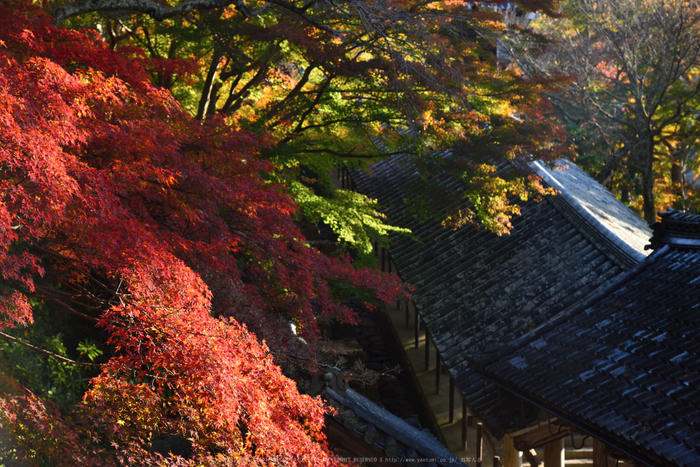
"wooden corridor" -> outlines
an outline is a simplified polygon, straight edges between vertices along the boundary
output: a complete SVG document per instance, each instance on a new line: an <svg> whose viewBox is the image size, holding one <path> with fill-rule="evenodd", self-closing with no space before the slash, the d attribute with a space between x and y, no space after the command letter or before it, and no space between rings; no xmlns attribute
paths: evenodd
<svg viewBox="0 0 700 467"><path fill-rule="evenodd" d="M421 403L431 413L434 430L442 442L460 459L469 466L477 466L477 458L482 457L482 467L491 467L494 463L494 456L499 456L502 451L502 442L493 439L484 431L481 454L477 450L477 439L480 428L477 420L469 413L456 386L452 385L450 376L440 363L441 370L438 374L436 368L440 361L435 348L428 336L428 344L426 348L426 334L420 322L416 323L416 314L413 304L404 300L397 303L387 303L386 308L395 336L403 351L405 370L409 371L421 395ZM503 465L502 458L499 465Z"/></svg>

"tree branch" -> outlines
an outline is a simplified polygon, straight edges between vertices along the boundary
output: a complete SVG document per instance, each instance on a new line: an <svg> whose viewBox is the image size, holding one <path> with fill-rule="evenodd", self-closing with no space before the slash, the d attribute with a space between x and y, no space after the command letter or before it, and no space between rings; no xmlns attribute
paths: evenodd
<svg viewBox="0 0 700 467"><path fill-rule="evenodd" d="M2 336L14 342L16 342L26 347L49 356L60 361L80 366L92 367L99 368L103 367L103 364L99 364L75 361L62 356L44 349L35 346L22 341L10 335L0 332L0 336Z"/></svg>
<svg viewBox="0 0 700 467"><path fill-rule="evenodd" d="M382 157L390 157L396 155L406 154L408 151L395 151L390 153L378 154L352 154L352 150L346 153L339 152L331 149L304 149L299 151L302 153L323 153L340 157L344 158L355 159L376 159Z"/></svg>
<svg viewBox="0 0 700 467"><path fill-rule="evenodd" d="M87 315L76 310L61 299L55 295L50 293L49 290L39 286L36 286L37 290L42 294L46 296L63 307L69 312L74 315L91 322L96 323L99 321L97 318Z"/></svg>
<svg viewBox="0 0 700 467"><path fill-rule="evenodd" d="M251 15L247 7L242 0L190 0L173 7L163 5L152 0L88 0L80 3L71 3L56 9L54 13L55 23L59 24L70 18L91 12L102 11L116 11L123 10L144 13L158 21L184 14L194 10L208 10L233 5L248 19Z"/></svg>

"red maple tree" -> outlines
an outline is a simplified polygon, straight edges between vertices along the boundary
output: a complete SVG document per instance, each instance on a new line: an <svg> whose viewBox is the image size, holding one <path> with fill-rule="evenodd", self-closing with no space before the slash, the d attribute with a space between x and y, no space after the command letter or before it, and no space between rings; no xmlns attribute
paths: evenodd
<svg viewBox="0 0 700 467"><path fill-rule="evenodd" d="M9 381L4 381L5 392L0 395L1 447L24 462L78 465L158 463L165 460L151 449L154 438L165 435L189 439L192 451L190 458L168 459L168 463L226 465L276 461L291 465L332 465L322 432L324 410L320 401L300 394L292 381L283 376L272 355L296 356L289 346L290 335L285 321L294 321L309 344L297 352L312 354L320 317L354 322L352 310L331 299L333 282L372 289L379 300L392 300L405 291L397 279L366 269L356 270L347 258L333 259L307 246L291 217L296 207L284 190L264 177L275 168L255 156L261 148L274 146L270 138L241 130L219 118L196 121L176 103L168 92L151 85L143 61L133 49L110 50L96 33L72 31L53 26L48 16L29 1L0 2L0 271L3 285L0 300L0 330L33 322L29 298L41 298L107 332L111 355L74 411L68 415ZM183 67L183 62L160 65Z"/></svg>

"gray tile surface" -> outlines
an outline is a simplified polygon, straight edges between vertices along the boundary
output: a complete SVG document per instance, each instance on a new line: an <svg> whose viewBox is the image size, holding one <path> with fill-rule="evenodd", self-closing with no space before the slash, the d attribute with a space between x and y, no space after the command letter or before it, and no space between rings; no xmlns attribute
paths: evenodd
<svg viewBox="0 0 700 467"><path fill-rule="evenodd" d="M531 400L550 407L563 418L587 428L591 434L609 438L623 450L649 465L700 466L700 305L700 217L671 212L655 227L654 243L656 251L618 283L588 302L574 307L542 327L524 336L495 355L481 358L482 372L505 388L527 396Z"/></svg>
<svg viewBox="0 0 700 467"><path fill-rule="evenodd" d="M508 413L498 411L499 394L494 385L473 374L471 362L485 353L497 351L504 345L545 323L566 309L601 291L644 258L644 248L652 234L644 222L576 166L567 162L568 168L552 170L540 165L531 167L562 193L538 203L533 201L519 202L522 215L513 219L511 235L499 236L470 225L455 231L443 226L438 219L422 220L405 207L406 189L419 177L414 166L404 160L396 159L375 164L369 172L353 171L353 180L360 192L377 199L390 222L412 230L415 238L393 237L390 248L392 258L402 279L414 286L418 310L449 371L474 410L487 419L494 431L511 428ZM462 184L443 173L432 177L443 186L456 190L462 189ZM443 213L444 207L435 201L432 210Z"/></svg>

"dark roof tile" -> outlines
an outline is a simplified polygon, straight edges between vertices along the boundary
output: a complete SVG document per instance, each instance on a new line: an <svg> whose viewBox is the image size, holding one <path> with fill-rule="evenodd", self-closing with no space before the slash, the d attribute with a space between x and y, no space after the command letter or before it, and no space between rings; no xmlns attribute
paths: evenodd
<svg viewBox="0 0 700 467"><path fill-rule="evenodd" d="M675 463L680 466L685 467L685 466L690 467L694 467L700 464L700 453L696 450L687 450L686 452L679 456L675 458Z"/></svg>
<svg viewBox="0 0 700 467"><path fill-rule="evenodd" d="M486 350L505 345L547 322L557 315L597 294L641 260L650 232L646 224L602 187L573 164L562 170L550 170L536 163L532 168L561 193L542 202L518 201L522 215L513 219L511 235L501 236L469 226L454 231L441 225L437 219L422 220L405 209L403 187L409 186L417 175L410 161L398 158L375 164L371 169L372 175L354 171L353 178L362 193L378 200L390 222L412 230L415 239L396 236L391 245L391 256L403 279L414 286L418 310L440 353L462 394L468 398L477 412L494 407L494 388L477 383L471 364ZM584 330L578 323L569 323L562 335L546 339L543 349L535 342L521 356L523 361L503 362L503 367L517 384L527 386L549 378L553 385L546 390L554 397L556 393L566 394L566 402L573 407L581 406L580 400L587 401L589 408L598 388L616 391L602 375L606 369L624 379L631 369L627 361L637 347L638 339L626 334L626 324L612 318L599 329ZM547 365L535 358L544 348L564 361L549 374ZM459 183L442 174L434 178L444 185L459 189ZM502 423L493 413L482 415L490 425ZM598 362L587 361L590 353L599 354ZM444 213L443 207L436 204L432 208L437 213ZM649 316L641 313L638 319L653 322ZM610 408L597 406L600 413L610 413ZM626 348L620 347L627 341L632 341Z"/></svg>
<svg viewBox="0 0 700 467"><path fill-rule="evenodd" d="M698 321L700 297L695 285L700 275L700 216L690 217L683 215L684 228L696 235L685 241L678 232L679 226L655 228L663 235L652 242L660 248L621 281L609 288L588 304L570 309L544 326L493 356L484 357L482 373L512 391L525 395L532 402L541 402L572 423L578 423L592 434L615 440L616 448L633 455L648 459L648 463L667 465L697 465L700 458L700 341L695 328L687 325ZM562 391L561 373L574 374L568 355L572 355L582 370L566 384L566 391ZM528 361L528 367L503 367L515 355ZM571 403L571 393L588 403ZM524 380L521 372L530 376Z"/></svg>

